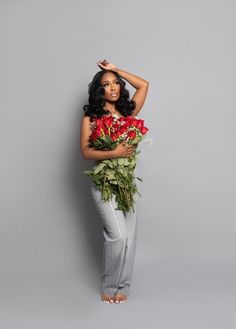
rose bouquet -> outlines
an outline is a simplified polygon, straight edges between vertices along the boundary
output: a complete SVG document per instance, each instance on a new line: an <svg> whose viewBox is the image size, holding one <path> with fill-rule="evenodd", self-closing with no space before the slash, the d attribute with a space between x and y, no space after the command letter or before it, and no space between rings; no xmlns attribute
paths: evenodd
<svg viewBox="0 0 236 329"><path fill-rule="evenodd" d="M136 178L142 182L142 179L134 175L134 170L136 166L136 155L141 152L135 150L131 156L127 157L102 160L98 160L96 165L91 169L83 172L90 177L94 183L101 191L104 202L111 199L113 194L118 205L116 209L128 211L132 208L134 212L134 194L137 192L141 197L134 180ZM117 144L125 140L129 144L137 145L141 141L148 130L148 128L144 126L144 120L132 116L124 117L119 117L115 115L109 115L98 118L93 118L91 124L92 132L89 138L89 146L99 150L113 150Z"/></svg>

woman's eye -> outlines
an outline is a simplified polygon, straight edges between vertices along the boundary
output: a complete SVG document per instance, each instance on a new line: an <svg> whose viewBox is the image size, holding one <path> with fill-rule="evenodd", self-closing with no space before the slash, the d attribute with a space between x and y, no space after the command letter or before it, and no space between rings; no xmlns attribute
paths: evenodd
<svg viewBox="0 0 236 329"><path fill-rule="evenodd" d="M107 83L106 83L102 86L105 87L109 84ZM114 82L117 84L119 84L119 81Z"/></svg>

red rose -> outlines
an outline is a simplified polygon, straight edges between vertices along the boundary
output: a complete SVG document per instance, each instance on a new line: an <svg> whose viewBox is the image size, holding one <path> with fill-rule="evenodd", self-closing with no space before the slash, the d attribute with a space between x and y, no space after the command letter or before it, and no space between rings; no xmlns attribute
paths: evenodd
<svg viewBox="0 0 236 329"><path fill-rule="evenodd" d="M141 130L142 129L144 124L144 120L140 119L139 119L137 123L137 126L136 127Z"/></svg>
<svg viewBox="0 0 236 329"><path fill-rule="evenodd" d="M92 134L98 138L102 136L103 132L102 128L100 127L96 127L93 132Z"/></svg>
<svg viewBox="0 0 236 329"><path fill-rule="evenodd" d="M129 137L132 141L136 136L136 131L132 130L130 130L127 135L127 137Z"/></svg>
<svg viewBox="0 0 236 329"><path fill-rule="evenodd" d="M116 133L111 133L111 135L110 136L113 141L115 141L119 138L118 137Z"/></svg>
<svg viewBox="0 0 236 329"><path fill-rule="evenodd" d="M132 126L137 127L138 123L139 119L138 121L136 118L134 118L131 120L130 121L132 125Z"/></svg>
<svg viewBox="0 0 236 329"><path fill-rule="evenodd" d="M113 117L109 116L104 116L103 119L103 123L107 126L105 127L109 127L109 129L112 125L113 121Z"/></svg>
<svg viewBox="0 0 236 329"><path fill-rule="evenodd" d="M127 129L124 125L118 128L120 129L117 130L117 134L120 136L126 132L127 130Z"/></svg>
<svg viewBox="0 0 236 329"><path fill-rule="evenodd" d="M132 126L133 124L136 120L134 117L130 116L129 115L126 119L126 123L128 126Z"/></svg>
<svg viewBox="0 0 236 329"><path fill-rule="evenodd" d="M116 122L113 123L112 127L116 130L119 128L120 124L117 120Z"/></svg>
<svg viewBox="0 0 236 329"><path fill-rule="evenodd" d="M103 129L103 130L106 135L109 135L109 131L107 127L105 125Z"/></svg>
<svg viewBox="0 0 236 329"><path fill-rule="evenodd" d="M102 125L102 119L100 118L96 118L95 123L96 121L96 125L97 127Z"/></svg>
<svg viewBox="0 0 236 329"><path fill-rule="evenodd" d="M146 127L142 127L141 131L142 135L146 133L149 129Z"/></svg>
<svg viewBox="0 0 236 329"><path fill-rule="evenodd" d="M126 122L126 118L124 117L120 117L119 120L121 123Z"/></svg>
<svg viewBox="0 0 236 329"><path fill-rule="evenodd" d="M90 140L93 141L97 140L100 136L100 133L99 132L94 130L90 136Z"/></svg>

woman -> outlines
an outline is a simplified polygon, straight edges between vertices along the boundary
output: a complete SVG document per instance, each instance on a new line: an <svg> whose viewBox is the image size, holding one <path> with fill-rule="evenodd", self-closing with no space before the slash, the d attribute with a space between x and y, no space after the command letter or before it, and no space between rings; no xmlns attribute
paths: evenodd
<svg viewBox="0 0 236 329"><path fill-rule="evenodd" d="M81 131L80 142L81 152L84 158L90 160L100 160L131 156L135 149L135 146L126 144L125 141L118 144L114 150L98 150L89 147L89 137L91 133L91 118L109 114L115 115L119 117L136 116L140 111L146 98L149 82L139 77L118 68L113 64L104 60L96 63L102 70L96 73L92 81L89 85L89 104L83 107L85 114L82 118L81 123ZM103 202L100 190L91 182L91 192L97 208L101 215L103 223L103 234L105 239L103 247L103 273L101 279L101 300L108 303L118 303L126 301L129 295L130 284L132 275L135 255L136 238L137 228L137 205L134 211L125 212L114 209L117 207L115 198L109 201ZM136 90L131 100L129 100L129 92L125 87L126 83L122 78L128 81Z"/></svg>

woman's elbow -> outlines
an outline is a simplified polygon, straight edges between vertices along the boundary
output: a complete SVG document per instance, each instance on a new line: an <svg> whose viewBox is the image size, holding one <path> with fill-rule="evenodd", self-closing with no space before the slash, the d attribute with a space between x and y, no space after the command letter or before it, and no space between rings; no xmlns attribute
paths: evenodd
<svg viewBox="0 0 236 329"><path fill-rule="evenodd" d="M87 152L82 152L82 155L83 159L87 160L91 160L91 159Z"/></svg>
<svg viewBox="0 0 236 329"><path fill-rule="evenodd" d="M83 159L88 160L92 160L94 159L93 156L91 148L87 147L85 147L85 148L81 150L81 152Z"/></svg>
<svg viewBox="0 0 236 329"><path fill-rule="evenodd" d="M81 150L80 148L81 154L83 158L83 159L88 160L88 153L86 149L87 148L81 148Z"/></svg>
<svg viewBox="0 0 236 329"><path fill-rule="evenodd" d="M88 160L87 155L84 153L82 153L82 156L84 160Z"/></svg>
<svg viewBox="0 0 236 329"><path fill-rule="evenodd" d="M142 88L148 89L149 85L149 81L145 80L144 79L142 86Z"/></svg>

